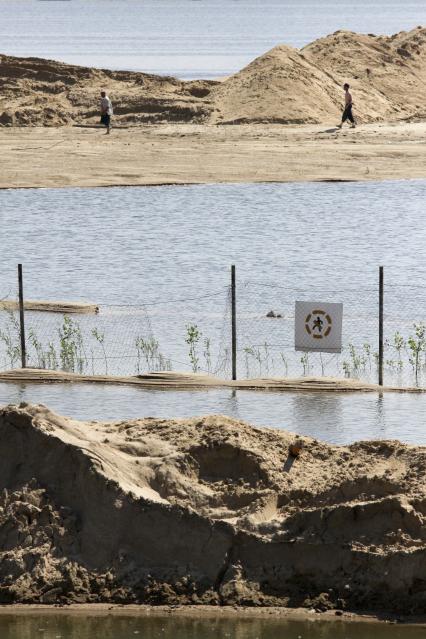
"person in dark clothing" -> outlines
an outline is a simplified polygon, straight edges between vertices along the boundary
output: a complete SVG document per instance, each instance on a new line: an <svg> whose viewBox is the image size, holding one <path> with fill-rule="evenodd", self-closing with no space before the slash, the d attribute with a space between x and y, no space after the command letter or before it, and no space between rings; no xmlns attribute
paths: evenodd
<svg viewBox="0 0 426 639"><path fill-rule="evenodd" d="M111 101L107 95L105 91L101 91L100 109L101 111L101 122L107 129L106 133L109 134L111 129L111 117L113 113L113 110Z"/></svg>
<svg viewBox="0 0 426 639"><path fill-rule="evenodd" d="M351 128L355 128L356 125L354 117L352 112L353 102L351 93L349 91L350 85L345 82L344 87L345 93L345 107L342 116L342 122L338 126L338 128L342 128L343 123L348 119L351 124Z"/></svg>

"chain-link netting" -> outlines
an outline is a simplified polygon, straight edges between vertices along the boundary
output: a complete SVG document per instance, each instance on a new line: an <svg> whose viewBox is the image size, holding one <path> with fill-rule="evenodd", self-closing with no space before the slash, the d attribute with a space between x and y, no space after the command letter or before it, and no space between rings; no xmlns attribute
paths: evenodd
<svg viewBox="0 0 426 639"><path fill-rule="evenodd" d="M186 298L161 300L132 305L101 305L97 314L67 314L26 310L25 315L27 365L31 367L61 370L86 374L129 375L163 370L190 371L212 374L224 378L231 377L231 287L224 286L216 291L197 292ZM239 378L314 376L353 377L373 382L378 380L379 291L378 287L339 286L337 276L334 288L300 287L294 284L237 280L236 299L237 352L237 372ZM402 386L426 385L426 288L419 279L407 286L387 278L384 293L384 383ZM295 301L343 304L342 349L341 353L304 352L295 350ZM5 369L20 367L21 362L19 312L1 309L0 314L0 368Z"/></svg>
<svg viewBox="0 0 426 639"><path fill-rule="evenodd" d="M378 324L378 292L372 289L334 290L323 290L281 286L264 282L246 282L238 287L238 367L247 377L262 376L299 376L303 375L354 376L375 379ZM326 303L343 303L342 353L337 354L295 351L295 301Z"/></svg>
<svg viewBox="0 0 426 639"><path fill-rule="evenodd" d="M25 310L25 323L27 366L80 373L88 375L129 375L150 372L172 370L201 372L225 377L229 376L230 358L228 345L223 342L226 335L225 324L229 297L228 286L213 293L181 299L162 301L138 305L101 305L97 314L66 314ZM18 311L4 310L0 312L0 365L3 369L20 367L21 363L21 354Z"/></svg>
<svg viewBox="0 0 426 639"><path fill-rule="evenodd" d="M396 279L392 282L388 277L384 292L384 369L385 383L403 386L411 385L426 386L426 287L419 278L411 279L411 284L402 284Z"/></svg>

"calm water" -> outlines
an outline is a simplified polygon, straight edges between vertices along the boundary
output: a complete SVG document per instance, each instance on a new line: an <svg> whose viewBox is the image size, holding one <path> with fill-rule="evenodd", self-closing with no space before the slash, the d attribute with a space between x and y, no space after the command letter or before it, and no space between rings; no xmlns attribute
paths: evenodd
<svg viewBox="0 0 426 639"><path fill-rule="evenodd" d="M247 619L229 620L213 619L149 618L106 616L73 616L62 613L61 615L35 616L1 616L0 621L0 632L2 639L33 639L37 636L41 639L91 639L98 637L104 639L133 639L138 636L150 639L216 639L220 638L239 639L322 639L422 639L426 629L393 625L380 626L366 623L325 623L317 620L310 622L292 622L276 620Z"/></svg>
<svg viewBox="0 0 426 639"><path fill-rule="evenodd" d="M0 0L0 52L13 55L46 57L84 65L136 70L188 77L213 77L232 73L277 44L284 43L299 47L317 38L342 28L356 31L390 34L426 23L426 6L423 0L359 0L343 3L336 0L193 0L73 0L69 1L11 0Z"/></svg>
<svg viewBox="0 0 426 639"><path fill-rule="evenodd" d="M336 444L344 444L363 439L398 439L407 443L426 445L426 396L420 395L386 393L382 396L375 393L357 394L276 393L270 392L235 391L228 389L213 389L206 391L173 391L147 390L126 386L105 386L94 384L17 385L0 383L0 404L27 402L45 404L58 413L83 420L118 420L152 416L167 418L176 418L212 414L223 414L261 426L275 427L306 435Z"/></svg>

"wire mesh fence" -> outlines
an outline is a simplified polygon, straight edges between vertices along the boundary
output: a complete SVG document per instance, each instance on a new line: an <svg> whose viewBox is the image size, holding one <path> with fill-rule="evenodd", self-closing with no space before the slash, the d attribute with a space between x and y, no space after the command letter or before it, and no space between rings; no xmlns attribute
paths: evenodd
<svg viewBox="0 0 426 639"><path fill-rule="evenodd" d="M365 379L374 378L374 353L377 347L378 311L378 297L377 290L310 290L281 286L263 282L246 282L238 291L238 348L239 370L243 370L246 377L259 376L299 376L304 375L361 376ZM343 348L341 354L299 352L294 349L295 300L328 303L339 302L343 303Z"/></svg>
<svg viewBox="0 0 426 639"><path fill-rule="evenodd" d="M27 367L62 370L90 375L129 375L168 370L201 372L229 379L232 371L232 321L231 286L223 286L213 291L197 291L184 298L157 300L135 304L100 305L99 314L79 315L34 311L25 311ZM353 377L377 383L379 366L379 286L339 285L336 274L334 287L321 288L266 281L237 280L236 297L236 329L237 335L236 366L239 378L316 376ZM384 347L383 364L385 383L401 386L426 385L426 287L418 280L410 284L387 282L384 291ZM342 349L340 353L306 352L296 351L294 345L295 301L343 304ZM18 311L0 310L0 367L4 369L21 367L20 324Z"/></svg>
<svg viewBox="0 0 426 639"><path fill-rule="evenodd" d="M196 371L225 377L229 375L228 349L224 341L225 337L224 322L227 312L229 294L228 287L224 287L219 291L189 298L130 305L101 305L97 314L85 315L32 311L25 311L26 361L28 367L61 370L89 375L116 375L121 376L167 370ZM3 310L0 314L0 367L4 369L21 367L20 324L18 311ZM208 302L203 310L202 302Z"/></svg>

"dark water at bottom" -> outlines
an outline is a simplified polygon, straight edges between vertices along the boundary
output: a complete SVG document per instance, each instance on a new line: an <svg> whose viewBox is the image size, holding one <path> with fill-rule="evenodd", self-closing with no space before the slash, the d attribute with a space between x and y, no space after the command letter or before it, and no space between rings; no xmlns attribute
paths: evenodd
<svg viewBox="0 0 426 639"><path fill-rule="evenodd" d="M385 624L381 625L367 623L321 622L315 614L312 621L287 621L279 619L220 619L216 618L200 619L189 618L101 615L72 615L65 613L42 615L27 614L5 615L0 617L0 639L114 639L135 639L139 637L146 639L322 639L418 639L426 637L426 628Z"/></svg>

